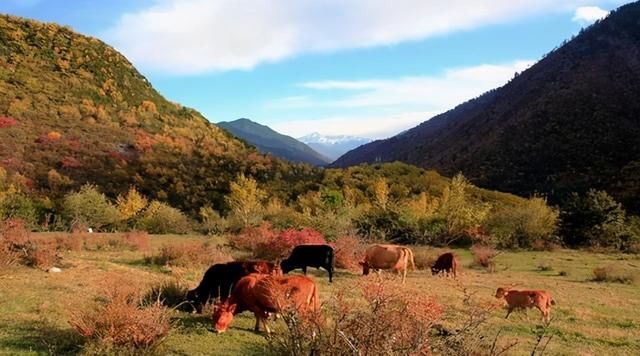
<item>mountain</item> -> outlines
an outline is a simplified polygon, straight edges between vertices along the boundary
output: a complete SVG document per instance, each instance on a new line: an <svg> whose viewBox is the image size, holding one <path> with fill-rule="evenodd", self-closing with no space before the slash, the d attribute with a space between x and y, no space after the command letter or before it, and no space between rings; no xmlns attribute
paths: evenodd
<svg viewBox="0 0 640 356"><path fill-rule="evenodd" d="M332 166L344 167L366 162L402 161L451 175L461 171L475 183L484 187L525 195L540 192L548 194L552 200L559 201L570 191L584 191L590 188L605 189L637 211L640 207L640 129L640 63L640 1L621 7L549 53L536 64L513 78L509 83L433 118L408 131L389 139L376 141L349 152L337 160Z"/></svg>
<svg viewBox="0 0 640 356"><path fill-rule="evenodd" d="M371 139L366 138L342 135L322 135L316 132L315 132L308 135L298 138L298 140L308 145L315 150L328 157L333 161L345 153L364 144L371 142Z"/></svg>
<svg viewBox="0 0 640 356"><path fill-rule="evenodd" d="M217 125L227 130L237 137L257 147L259 151L273 155L290 161L308 163L317 166L321 166L330 163L330 160L303 143L291 137L279 133L264 125L259 124L248 119L242 118L237 120L229 122L219 122Z"/></svg>
<svg viewBox="0 0 640 356"><path fill-rule="evenodd" d="M255 177L262 183L288 187L292 185L285 181L294 175L313 174L307 167L297 167L276 158L260 154L254 149L211 123L196 111L171 102L162 97L125 57L100 40L78 34L66 27L4 15L0 19L0 169L0 178L5 171L20 178L33 195L56 199L86 183L96 184L107 196L114 197L134 186L147 196L167 202L192 213L206 204L218 209L226 207L223 197L229 192L229 183L241 173Z"/></svg>

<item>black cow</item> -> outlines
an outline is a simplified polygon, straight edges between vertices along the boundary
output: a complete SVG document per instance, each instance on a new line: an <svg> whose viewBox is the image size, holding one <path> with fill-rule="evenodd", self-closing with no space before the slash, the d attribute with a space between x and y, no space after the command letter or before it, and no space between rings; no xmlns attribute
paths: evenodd
<svg viewBox="0 0 640 356"><path fill-rule="evenodd" d="M266 274L277 273L280 271L274 263L263 261L235 261L221 264L216 264L208 268L203 277L199 285L194 289L189 291L186 297L188 302L193 305L197 313L201 314L203 308L208 302L218 298L222 301L226 300L229 296L234 285L243 277L252 273L261 273Z"/></svg>
<svg viewBox="0 0 640 356"><path fill-rule="evenodd" d="M440 272L444 272L445 274L452 273L454 277L456 277L459 263L455 255L451 252L447 252L439 256L434 264L431 268L432 274L433 275L439 274Z"/></svg>
<svg viewBox="0 0 640 356"><path fill-rule="evenodd" d="M307 267L323 268L329 272L329 281L332 282L333 269L334 251L332 247L328 245L299 245L293 249L289 257L281 262L280 265L283 273L287 273L294 269L301 268L306 276Z"/></svg>

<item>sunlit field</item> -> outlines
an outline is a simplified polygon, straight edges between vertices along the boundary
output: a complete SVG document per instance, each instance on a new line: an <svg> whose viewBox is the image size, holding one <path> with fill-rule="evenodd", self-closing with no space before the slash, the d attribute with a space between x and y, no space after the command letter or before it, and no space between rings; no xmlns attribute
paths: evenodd
<svg viewBox="0 0 640 356"><path fill-rule="evenodd" d="M465 295L477 303L496 303L494 296L497 287L513 285L517 289L545 289L551 292L557 303L551 310L552 320L544 336L544 343L550 337L545 353L579 355L640 354L640 288L637 280L626 283L603 283L591 281L594 267L611 266L621 273L636 275L640 272L640 257L636 255L606 254L568 250L549 252L503 252L495 258L496 265L493 272L471 267L472 257L468 250L457 249L463 268L461 275L456 279L433 276L426 270L410 272L406 281L407 288L416 287L435 298L446 307L440 324L447 328L454 328L463 317ZM163 280L178 277L192 287L196 286L205 269L149 266L145 264L143 252L82 251L65 253L61 273L49 273L33 268L19 266L6 268L0 272L0 354L60 354L82 352L82 342L69 323L70 315L94 298L105 276L117 274L134 281L141 290ZM265 353L266 339L253 331L254 317L249 312L238 316L228 331L220 335L213 333L209 314L199 315L173 310L171 331L155 352L170 354L256 355ZM499 308L492 312L483 329L492 338L500 331L497 345L501 347L517 342L506 354L530 354L542 327L539 311L515 312L505 321L506 310ZM339 269L333 284L329 284L326 272L313 269L311 274L319 285L321 300L327 300L338 289L353 285L360 275ZM225 244L225 239L195 236L162 235L152 237L152 248L157 249L166 244L177 244L186 241L209 241L213 244ZM440 250L421 247L414 247L420 254L437 256ZM280 322L273 322L277 333L286 332ZM39 234L38 238L52 238L47 234ZM238 259L242 253L231 251Z"/></svg>

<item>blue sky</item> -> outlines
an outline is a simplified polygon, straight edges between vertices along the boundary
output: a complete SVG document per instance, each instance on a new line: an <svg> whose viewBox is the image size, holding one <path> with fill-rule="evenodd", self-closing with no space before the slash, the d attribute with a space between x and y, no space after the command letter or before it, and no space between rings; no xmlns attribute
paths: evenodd
<svg viewBox="0 0 640 356"><path fill-rule="evenodd" d="M82 33L99 37L125 54L159 91L169 99L197 109L213 122L226 121L247 117L295 137L316 131L325 134L344 134L381 138L398 133L485 91L501 85L578 31L627 1L615 0L447 0L221 0L1 0L0 12L68 25Z"/></svg>

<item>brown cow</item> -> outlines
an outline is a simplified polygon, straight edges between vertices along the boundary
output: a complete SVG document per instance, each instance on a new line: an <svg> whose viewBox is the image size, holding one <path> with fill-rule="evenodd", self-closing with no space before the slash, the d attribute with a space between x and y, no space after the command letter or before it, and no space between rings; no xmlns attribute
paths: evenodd
<svg viewBox="0 0 640 356"><path fill-rule="evenodd" d="M512 290L508 288L498 288L495 297L499 299L503 299L507 302L508 311L505 318L507 318L514 309L525 309L534 307L540 310L544 321L548 322L551 309L551 305L555 305L555 301L552 297L549 292L542 290L528 290L522 291Z"/></svg>
<svg viewBox="0 0 640 356"><path fill-rule="evenodd" d="M390 269L398 273L402 273L402 283L404 283L406 279L407 268L415 269L415 265L412 250L407 247L395 245L383 244L376 244L368 247L365 252L364 261L360 262L363 267L363 275L368 275L371 268L372 269L377 271L383 269Z"/></svg>
<svg viewBox="0 0 640 356"><path fill-rule="evenodd" d="M456 256L452 252L448 252L439 256L433 266L431 267L432 275L438 274L443 271L445 275L451 273L456 278L459 263Z"/></svg>
<svg viewBox="0 0 640 356"><path fill-rule="evenodd" d="M213 327L218 332L224 332L232 322L233 316L244 311L252 311L256 317L255 332L259 331L261 321L267 333L271 333L266 320L270 313L277 313L289 307L295 308L302 311L310 309L318 310L318 293L316 284L311 278L299 275L285 276L279 276L259 274L251 274L239 280L228 299L215 307L212 317Z"/></svg>
<svg viewBox="0 0 640 356"><path fill-rule="evenodd" d="M186 299L195 309L196 313L201 313L203 308L208 302L218 298L223 301L227 299L230 294L233 287L241 278L252 273L274 274L278 275L282 274L279 264L265 261L235 261L226 263L216 264L210 267L205 273L200 283L195 289L191 290L187 293Z"/></svg>

